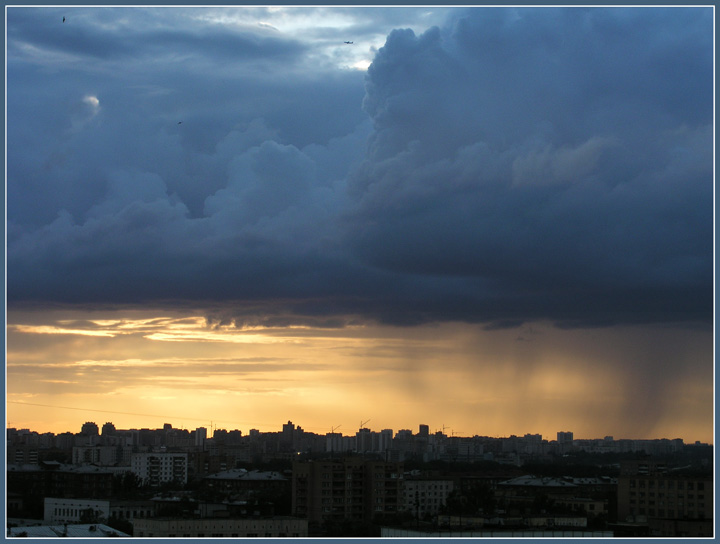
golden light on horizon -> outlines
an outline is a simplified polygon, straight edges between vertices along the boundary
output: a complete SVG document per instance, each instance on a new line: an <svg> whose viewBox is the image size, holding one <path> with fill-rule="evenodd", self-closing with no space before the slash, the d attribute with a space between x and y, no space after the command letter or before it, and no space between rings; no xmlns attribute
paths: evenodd
<svg viewBox="0 0 720 544"><path fill-rule="evenodd" d="M202 316L166 315L162 318L143 316L76 316L10 313L8 326L7 425L44 432L77 432L84 421L113 421L118 428L159 427L164 423L187 427L212 421L226 429L276 431L289 419L307 430L324 434L341 423L346 434L353 434L360 420L372 419L372 429L414 429L422 422L435 431L446 425L457 434L495 436L538 434L553 440L558 430L572 429L577 437L676 438L713 442L712 361L699 370L671 377L671 383L658 381L662 399L639 398L632 385L652 372L652 360L642 361L630 372L626 367L626 350L634 357L643 336L643 330L560 331L547 324L533 324L533 335L514 329L487 331L477 325L454 323L407 328L370 325L343 329L210 327ZM708 340L696 331L673 331L667 338L702 352ZM656 403L654 413L643 412L652 401Z"/></svg>

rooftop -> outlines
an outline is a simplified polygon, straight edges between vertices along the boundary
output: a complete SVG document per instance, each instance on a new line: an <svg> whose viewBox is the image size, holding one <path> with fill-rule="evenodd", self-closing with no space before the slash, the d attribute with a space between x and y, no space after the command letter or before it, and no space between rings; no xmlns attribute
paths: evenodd
<svg viewBox="0 0 720 544"><path fill-rule="evenodd" d="M206 479L219 480L269 480L280 481L288 479L280 473L272 471L257 471L259 470L248 471L245 469L232 469L207 476Z"/></svg>
<svg viewBox="0 0 720 544"><path fill-rule="evenodd" d="M8 529L8 537L67 537L71 538L86 537L98 538L109 537L129 537L130 535L102 524L85 524L81 525L63 525L15 527Z"/></svg>

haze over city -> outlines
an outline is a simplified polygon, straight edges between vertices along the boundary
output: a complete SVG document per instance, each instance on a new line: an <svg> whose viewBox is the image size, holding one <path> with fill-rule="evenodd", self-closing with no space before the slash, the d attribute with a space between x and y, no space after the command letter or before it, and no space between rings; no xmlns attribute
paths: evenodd
<svg viewBox="0 0 720 544"><path fill-rule="evenodd" d="M686 443L714 441L713 264L713 7L465 8L435 7L284 7L196 8L6 7L7 427L43 432L77 432L85 421L113 421L119 429L154 427L166 420L177 427L277 431L289 418L312 433L353 432L367 419L373 429L414 429L418 422L464 436L554 435L568 429L578 438L682 438Z"/></svg>

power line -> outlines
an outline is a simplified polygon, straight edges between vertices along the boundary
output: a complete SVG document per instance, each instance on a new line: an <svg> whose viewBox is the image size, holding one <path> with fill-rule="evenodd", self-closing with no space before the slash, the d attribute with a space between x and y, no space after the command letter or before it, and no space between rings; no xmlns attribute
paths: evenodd
<svg viewBox="0 0 720 544"><path fill-rule="evenodd" d="M185 420L205 422L208 419L190 418L182 416L175 416L154 414L150 414L127 412L73 407L63 406L17 401L6 401L9 403L32 406L64 409L88 412L93 412L114 414L121 415L127 415L143 417L148 417ZM213 420L218 422L225 423L238 424L236 422ZM273 425L267 423L257 424L260 425Z"/></svg>
<svg viewBox="0 0 720 544"><path fill-rule="evenodd" d="M9 403L23 405L44 407L89 412L104 413L120 415L128 415L132 416L160 418L184 421L196 421L206 423L208 418L192 418L174 415L166 415L139 413L107 410L73 407L16 401L6 401ZM223 420L212 420L216 423L224 423L232 425L237 425L241 423L252 426L274 427L279 427L278 423L257 422L250 424L243 422ZM311 427L314 429L319 429L319 427Z"/></svg>

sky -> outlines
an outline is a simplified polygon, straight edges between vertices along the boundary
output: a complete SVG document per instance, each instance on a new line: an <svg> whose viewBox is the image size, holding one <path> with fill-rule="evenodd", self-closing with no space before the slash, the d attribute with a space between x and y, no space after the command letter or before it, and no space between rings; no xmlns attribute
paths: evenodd
<svg viewBox="0 0 720 544"><path fill-rule="evenodd" d="M114 422L117 428L174 426L276 431L289 419L309 432L354 434L363 421L372 429L417 430L419 424L457 435L505 436L573 431L576 438L676 438L714 442L714 108L713 7L278 7L6 7L6 425L44 432L79 432L83 421Z"/></svg>

